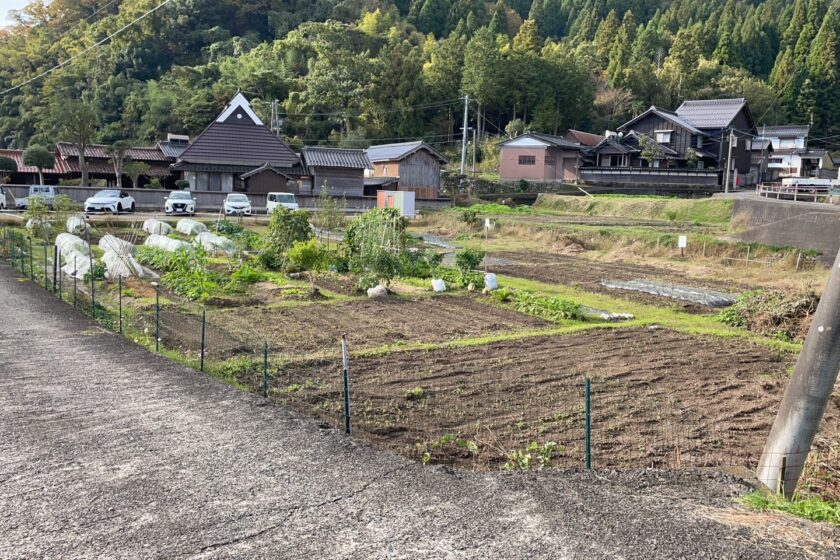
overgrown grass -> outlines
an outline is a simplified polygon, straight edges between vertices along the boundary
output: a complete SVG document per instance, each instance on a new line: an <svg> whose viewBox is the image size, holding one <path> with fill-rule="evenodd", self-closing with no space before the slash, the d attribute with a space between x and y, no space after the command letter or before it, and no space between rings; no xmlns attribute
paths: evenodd
<svg viewBox="0 0 840 560"><path fill-rule="evenodd" d="M713 198L695 199L686 199L636 196L630 197L604 196L587 197L540 194L533 208L538 212L557 212L595 216L612 216L639 219L661 220L672 222L686 222L702 224L728 224L732 216L733 201Z"/></svg>
<svg viewBox="0 0 840 560"><path fill-rule="evenodd" d="M754 491L740 498L740 503L752 509L760 511L774 510L786 513L814 521L830 523L836 525L840 525L840 502L829 501L814 497L810 497L801 499L787 500L781 497L768 495L758 491Z"/></svg>

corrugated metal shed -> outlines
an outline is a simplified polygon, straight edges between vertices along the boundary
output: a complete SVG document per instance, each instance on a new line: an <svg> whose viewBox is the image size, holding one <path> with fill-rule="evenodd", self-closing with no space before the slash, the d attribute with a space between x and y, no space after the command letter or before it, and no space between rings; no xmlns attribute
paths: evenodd
<svg viewBox="0 0 840 560"><path fill-rule="evenodd" d="M700 129L722 129L729 126L740 111L744 108L746 101L742 97L733 99L697 100L686 100L676 111L676 115Z"/></svg>
<svg viewBox="0 0 840 560"><path fill-rule="evenodd" d="M314 147L304 147L302 152L303 158L307 167L328 167L358 169L366 169L372 167L365 150L359 149L334 148Z"/></svg>
<svg viewBox="0 0 840 560"><path fill-rule="evenodd" d="M421 140L418 141L371 146L366 150L368 159L372 162L400 161L420 149L424 149L444 164L448 163L448 159Z"/></svg>

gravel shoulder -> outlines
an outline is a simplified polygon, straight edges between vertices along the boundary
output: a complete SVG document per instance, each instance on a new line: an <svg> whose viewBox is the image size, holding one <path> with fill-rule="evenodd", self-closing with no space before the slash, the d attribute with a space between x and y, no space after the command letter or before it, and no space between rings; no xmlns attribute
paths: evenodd
<svg viewBox="0 0 840 560"><path fill-rule="evenodd" d="M456 471L421 465L372 448L305 418L152 354L122 338L106 332L32 284L17 280L8 266L0 265L0 300L6 304L0 334L0 558L466 558L641 559L668 558L774 559L838 557L839 530L786 517L749 514L732 505L732 496L744 491L746 484L729 475L651 471L618 474L546 472L526 475Z"/></svg>

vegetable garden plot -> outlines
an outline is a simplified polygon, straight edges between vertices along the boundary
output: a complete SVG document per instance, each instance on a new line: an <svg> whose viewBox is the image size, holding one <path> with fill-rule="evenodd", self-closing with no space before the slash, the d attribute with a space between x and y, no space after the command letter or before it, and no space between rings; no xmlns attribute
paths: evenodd
<svg viewBox="0 0 840 560"><path fill-rule="evenodd" d="M334 353L338 352L341 335L346 332L352 350L422 342L443 342L461 338L485 336L496 333L546 327L550 327L551 323L510 310L502 309L471 297L438 296L413 300L391 297L380 300L358 300L327 304L313 304L290 307L253 307L246 311L240 308L208 311L208 321L233 333L258 333L269 341L273 351L296 356L325 352Z"/></svg>
<svg viewBox="0 0 840 560"><path fill-rule="evenodd" d="M473 468L496 468L510 462L512 456L535 443L540 447L553 442L551 465L579 469L583 464L583 377L592 377L592 434L593 466L602 468L755 466L787 379L786 370L793 360L742 340L699 337L664 330L628 329L589 331L567 336L536 337L463 348L395 352L351 359L350 370L354 433L409 457ZM271 397L337 427L342 410L339 360L335 358L297 362L271 361ZM823 422L821 437L836 438L840 432L840 396L836 396ZM239 378L254 387L255 379Z"/></svg>

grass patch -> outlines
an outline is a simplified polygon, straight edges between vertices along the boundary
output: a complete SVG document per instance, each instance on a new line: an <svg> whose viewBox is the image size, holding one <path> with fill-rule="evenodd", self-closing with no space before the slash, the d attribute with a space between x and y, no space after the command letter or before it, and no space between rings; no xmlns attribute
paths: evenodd
<svg viewBox="0 0 840 560"><path fill-rule="evenodd" d="M728 224L732 216L733 202L729 200L712 198L696 199L686 199L636 196L630 197L602 196L588 197L540 194L533 208L538 212L546 211L595 216L608 216L706 224Z"/></svg>
<svg viewBox="0 0 840 560"><path fill-rule="evenodd" d="M829 501L814 497L799 499L789 500L776 496L770 496L758 491L754 491L740 498L739 502L749 508L761 511L775 510L817 522L825 522L840 526L840 502Z"/></svg>

